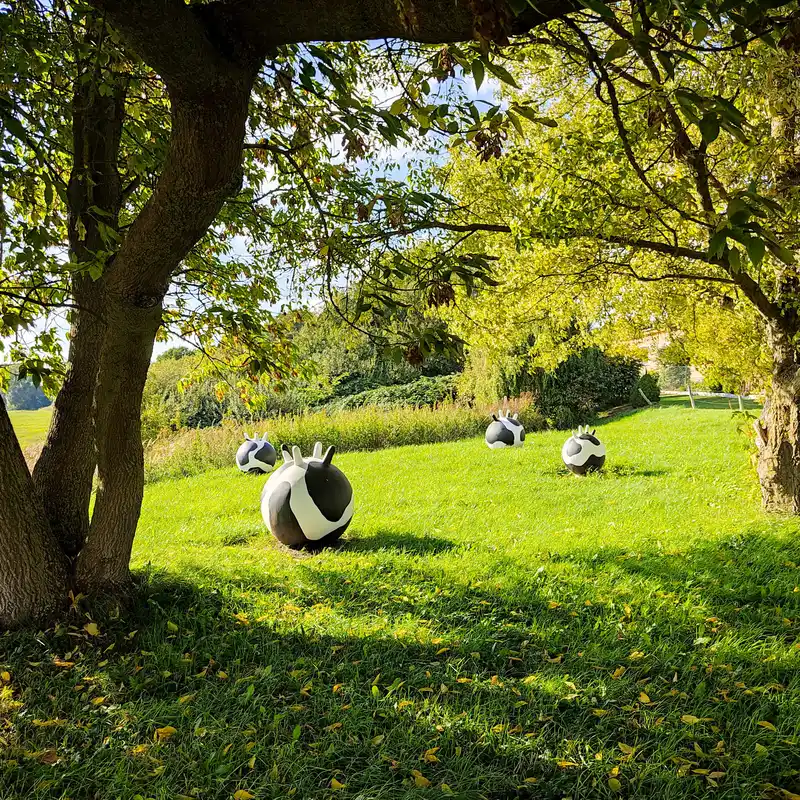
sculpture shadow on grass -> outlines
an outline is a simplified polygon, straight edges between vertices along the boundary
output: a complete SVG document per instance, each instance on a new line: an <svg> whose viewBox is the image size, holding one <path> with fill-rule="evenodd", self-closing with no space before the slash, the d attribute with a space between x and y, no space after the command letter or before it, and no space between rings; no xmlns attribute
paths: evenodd
<svg viewBox="0 0 800 800"><path fill-rule="evenodd" d="M391 551L421 555L427 555L445 552L458 547L456 543L444 538L386 529L381 529L368 536L361 536L357 535L344 538L341 545L342 550L358 552Z"/></svg>

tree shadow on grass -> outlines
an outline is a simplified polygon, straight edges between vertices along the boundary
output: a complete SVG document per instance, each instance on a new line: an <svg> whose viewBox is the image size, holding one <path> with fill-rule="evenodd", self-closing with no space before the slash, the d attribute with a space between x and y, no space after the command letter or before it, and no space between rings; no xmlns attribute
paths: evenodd
<svg viewBox="0 0 800 800"><path fill-rule="evenodd" d="M369 536L363 536L345 537L341 542L341 549L356 552L391 551L421 555L428 555L446 552L459 546L455 543L446 539L427 535L421 536L413 533L382 529Z"/></svg>
<svg viewBox="0 0 800 800"><path fill-rule="evenodd" d="M618 797L608 781L612 769L628 797L681 798L783 796L769 785L797 792L800 763L794 738L800 728L800 683L796 654L798 594L795 590L800 541L754 530L680 552L607 550L542 560L541 569L517 569L505 558L480 578L438 563L402 560L348 563L338 555L293 565L290 581L244 566L236 577L207 570L183 581L154 572L140 585L140 602L126 620L99 619L99 637L83 632L84 617L42 634L17 633L0 638L0 667L10 672L14 707L3 706L0 797L116 798L188 796L204 800L228 800L240 788L260 798L329 798L333 778L347 787L336 796L381 800L448 796L443 784L461 799Z"/></svg>

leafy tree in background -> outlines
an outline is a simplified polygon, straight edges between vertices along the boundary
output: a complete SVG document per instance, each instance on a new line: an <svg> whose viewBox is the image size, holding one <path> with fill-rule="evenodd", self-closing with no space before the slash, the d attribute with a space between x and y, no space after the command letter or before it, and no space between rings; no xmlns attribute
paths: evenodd
<svg viewBox="0 0 800 800"><path fill-rule="evenodd" d="M9 408L13 410L36 410L50 405L51 401L44 393L40 386L35 385L31 378L24 378L12 377L6 396L6 402Z"/></svg>
<svg viewBox="0 0 800 800"><path fill-rule="evenodd" d="M517 137L498 158L477 164L457 150L445 170L453 198L437 227L457 237L480 237L484 249L498 259L504 285L477 298L459 297L462 337L478 339L484 347L527 326L536 330L536 347L543 358L562 358L575 347L623 329L632 319L647 320L651 328L667 306L663 297L670 292L709 325L694 340L709 362L723 354L723 341L740 356L725 382L755 383L762 368L760 333L771 358L771 401L765 411L758 467L765 507L778 511L800 512L800 364L797 341L800 334L795 256L800 230L797 200L798 66L800 31L793 4L773 16L758 8L691 6L682 9L645 3L606 5L592 1L590 14L556 20L536 29L527 42L516 40L508 65L523 88L506 92L508 111L517 122ZM711 321L727 320L715 347Z"/></svg>

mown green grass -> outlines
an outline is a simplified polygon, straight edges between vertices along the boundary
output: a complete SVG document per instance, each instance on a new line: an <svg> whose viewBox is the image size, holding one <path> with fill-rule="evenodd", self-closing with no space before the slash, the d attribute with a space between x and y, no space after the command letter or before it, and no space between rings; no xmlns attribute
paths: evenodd
<svg viewBox="0 0 800 800"><path fill-rule="evenodd" d="M23 448L43 442L48 431L53 409L51 405L34 411L10 411L9 416L20 443Z"/></svg>
<svg viewBox="0 0 800 800"><path fill-rule="evenodd" d="M54 631L0 638L0 671L8 670L0 759L0 797L87 798L231 798L237 796L386 800L454 796L461 798L786 798L800 791L800 592L798 521L764 516L748 454L729 410L688 410L675 405L632 414L602 426L609 453L606 472L582 480L569 475L559 465L563 432L533 434L519 451L490 451L478 440L337 456L356 491L357 513L341 547L312 557L279 548L262 527L257 501L263 480L228 469L149 487L133 560L144 579L141 605L125 620L96 615L97 637L84 612Z"/></svg>

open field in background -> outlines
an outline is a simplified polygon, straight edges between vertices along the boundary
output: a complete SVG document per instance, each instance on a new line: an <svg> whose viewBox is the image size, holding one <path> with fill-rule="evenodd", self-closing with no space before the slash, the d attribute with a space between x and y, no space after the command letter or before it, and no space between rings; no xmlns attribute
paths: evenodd
<svg viewBox="0 0 800 800"><path fill-rule="evenodd" d="M43 443L46 436L53 410L52 405L33 411L10 411L9 415L22 449Z"/></svg>
<svg viewBox="0 0 800 800"><path fill-rule="evenodd" d="M564 432L533 433L520 450L489 451L480 439L336 456L355 487L356 516L340 548L313 556L290 553L277 545L262 525L257 501L265 478L240 475L234 467L149 486L133 559L143 583L141 607L123 623L111 614L74 614L73 623L38 635L8 635L0 639L0 738L0 797L236 800L276 798L489 798L790 798L800 792L800 549L797 519L765 517L745 444L728 409L691 411L673 403L615 419L598 430L608 449L607 471L581 480L565 473L559 461Z"/></svg>

